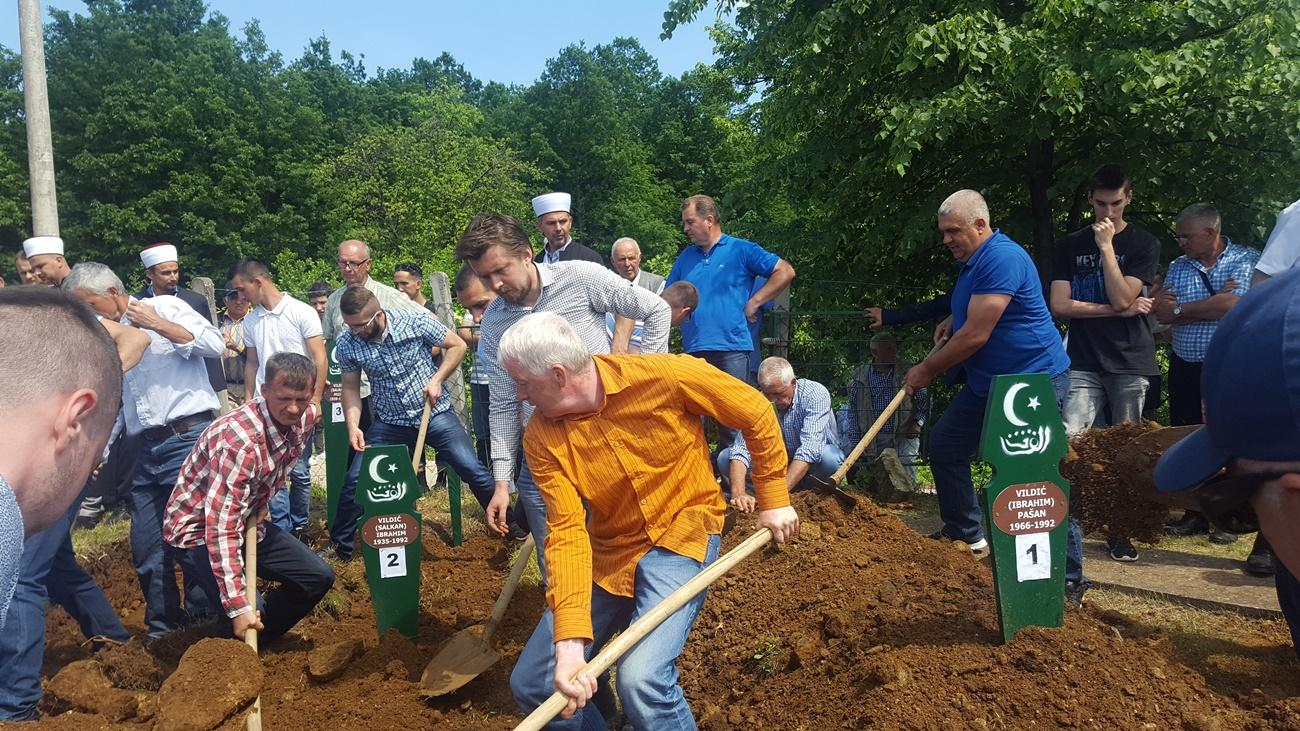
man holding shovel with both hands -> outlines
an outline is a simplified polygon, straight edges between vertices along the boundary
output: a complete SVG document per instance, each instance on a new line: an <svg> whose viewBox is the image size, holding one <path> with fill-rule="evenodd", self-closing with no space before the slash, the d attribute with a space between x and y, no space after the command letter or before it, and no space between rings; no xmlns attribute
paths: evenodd
<svg viewBox="0 0 1300 731"><path fill-rule="evenodd" d="M537 408L523 435L524 451L545 503L549 533L544 546L548 573L547 609L511 674L511 687L520 709L530 713L558 690L569 703L549 729L605 729L598 710L586 705L596 691L596 676L579 672L601 646L718 558L725 507L713 476L700 417L706 415L743 432L753 460L752 477L758 504L757 524L781 543L795 536L799 522L785 484L786 457L780 429L769 403L756 391L699 359L684 355L592 356L572 327L559 314L543 312L524 316L501 337L497 359L516 387L518 397ZM676 662L705 598L702 591L655 628L618 661L617 692L629 724L643 730L695 728L694 718L679 685Z"/></svg>
<svg viewBox="0 0 1300 731"><path fill-rule="evenodd" d="M215 420L201 435L182 466L165 513L163 536L168 544L178 550L187 585L197 586L211 615L230 618L233 634L242 639L248 629L258 630L265 642L275 641L312 610L332 586L335 576L327 564L300 541L267 520L272 493L282 488L313 432L319 417L318 403L314 398L317 369L307 356L285 352L271 356L265 363L265 379L260 397ZM262 576L280 584L266 595L261 612L247 598L242 550L250 519L259 523L257 552Z"/></svg>

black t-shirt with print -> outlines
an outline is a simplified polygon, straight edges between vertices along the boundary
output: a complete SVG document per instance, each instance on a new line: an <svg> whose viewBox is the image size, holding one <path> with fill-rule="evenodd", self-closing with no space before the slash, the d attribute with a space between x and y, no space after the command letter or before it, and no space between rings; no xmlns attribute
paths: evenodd
<svg viewBox="0 0 1300 731"><path fill-rule="evenodd" d="M1131 317L1114 316L1098 318L1080 318L1070 321L1067 348L1073 370L1112 374L1155 375L1159 373L1155 358L1154 340L1148 318L1143 316ZM1108 305L1100 254L1090 225L1057 241L1055 245L1052 281L1068 281L1071 286L1071 299ZM1157 272L1160 250L1160 243L1153 235L1129 224L1123 231L1113 237L1113 247L1122 275L1139 279L1145 285L1151 284Z"/></svg>

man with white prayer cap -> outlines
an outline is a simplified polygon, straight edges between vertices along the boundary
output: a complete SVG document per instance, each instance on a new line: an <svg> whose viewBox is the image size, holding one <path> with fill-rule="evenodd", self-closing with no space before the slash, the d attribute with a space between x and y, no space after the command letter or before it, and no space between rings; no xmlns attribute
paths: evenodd
<svg viewBox="0 0 1300 731"><path fill-rule="evenodd" d="M70 267L64 256L64 242L59 236L34 236L23 241L23 251L40 282L54 286L59 286L70 272Z"/></svg>
<svg viewBox="0 0 1300 731"><path fill-rule="evenodd" d="M179 282L178 249L173 243L161 242L149 245L140 251L140 259L145 269L146 286L134 296L142 300L161 295L172 295L177 297L210 323L215 323L207 298L199 293L181 288ZM230 405L224 371L219 357L204 358L209 383L218 398L223 413L229 410Z"/></svg>
<svg viewBox="0 0 1300 731"><path fill-rule="evenodd" d="M605 262L600 254L584 244L573 240L570 234L573 224L571 213L571 195L563 192L552 192L532 198L532 204L536 217L536 224L544 238L544 249L534 257L534 262L552 264L564 261L590 261L604 267Z"/></svg>

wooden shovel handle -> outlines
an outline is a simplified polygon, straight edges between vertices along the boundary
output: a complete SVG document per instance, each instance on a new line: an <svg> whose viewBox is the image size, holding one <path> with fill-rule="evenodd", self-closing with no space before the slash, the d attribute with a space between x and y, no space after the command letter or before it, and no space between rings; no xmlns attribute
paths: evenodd
<svg viewBox="0 0 1300 731"><path fill-rule="evenodd" d="M431 412L431 405L426 398L417 437L415 448L412 454L412 470L416 473L418 479L419 467L424 449L428 424Z"/></svg>
<svg viewBox="0 0 1300 731"><path fill-rule="evenodd" d="M769 529L765 528L752 535L680 587L607 644L578 674L599 675L668 617L683 606L738 563L771 541L772 535ZM517 726L514 731L540 731L569 703L567 697L557 691Z"/></svg>
<svg viewBox="0 0 1300 731"><path fill-rule="evenodd" d="M245 590L246 598L253 612L257 612L256 584L257 580L257 556L258 522L255 517L250 515L245 537ZM255 700L252 709L246 719L246 724L248 731L261 731L262 727L261 718L260 695ZM250 627L245 631L244 640L254 651L258 652L258 639L257 630Z"/></svg>
<svg viewBox="0 0 1300 731"><path fill-rule="evenodd" d="M844 461L840 468L831 476L830 481L837 486L843 481L845 475L851 468L899 407L906 396L906 388L899 390L888 405L884 408L871 427L864 435ZM935 344L926 357L929 357L942 348L948 339L944 338Z"/></svg>
<svg viewBox="0 0 1300 731"><path fill-rule="evenodd" d="M509 577L496 601L490 616L485 626L482 637L484 644L490 644L492 638L496 632L528 562L532 555L535 547L534 537L530 533L522 545L513 563Z"/></svg>

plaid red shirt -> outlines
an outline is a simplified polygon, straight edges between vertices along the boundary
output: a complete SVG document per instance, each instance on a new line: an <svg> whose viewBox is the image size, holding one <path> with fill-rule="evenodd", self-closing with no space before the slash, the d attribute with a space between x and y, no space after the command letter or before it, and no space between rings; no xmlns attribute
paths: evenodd
<svg viewBox="0 0 1300 731"><path fill-rule="evenodd" d="M206 545L226 613L232 618L251 610L245 595L243 551L244 530L250 515L264 515L274 492L282 487L311 436L320 411L315 403L292 429L274 423L261 397L217 419L203 431L183 464L165 512L163 538L168 544L183 549ZM259 539L265 529L259 527Z"/></svg>

